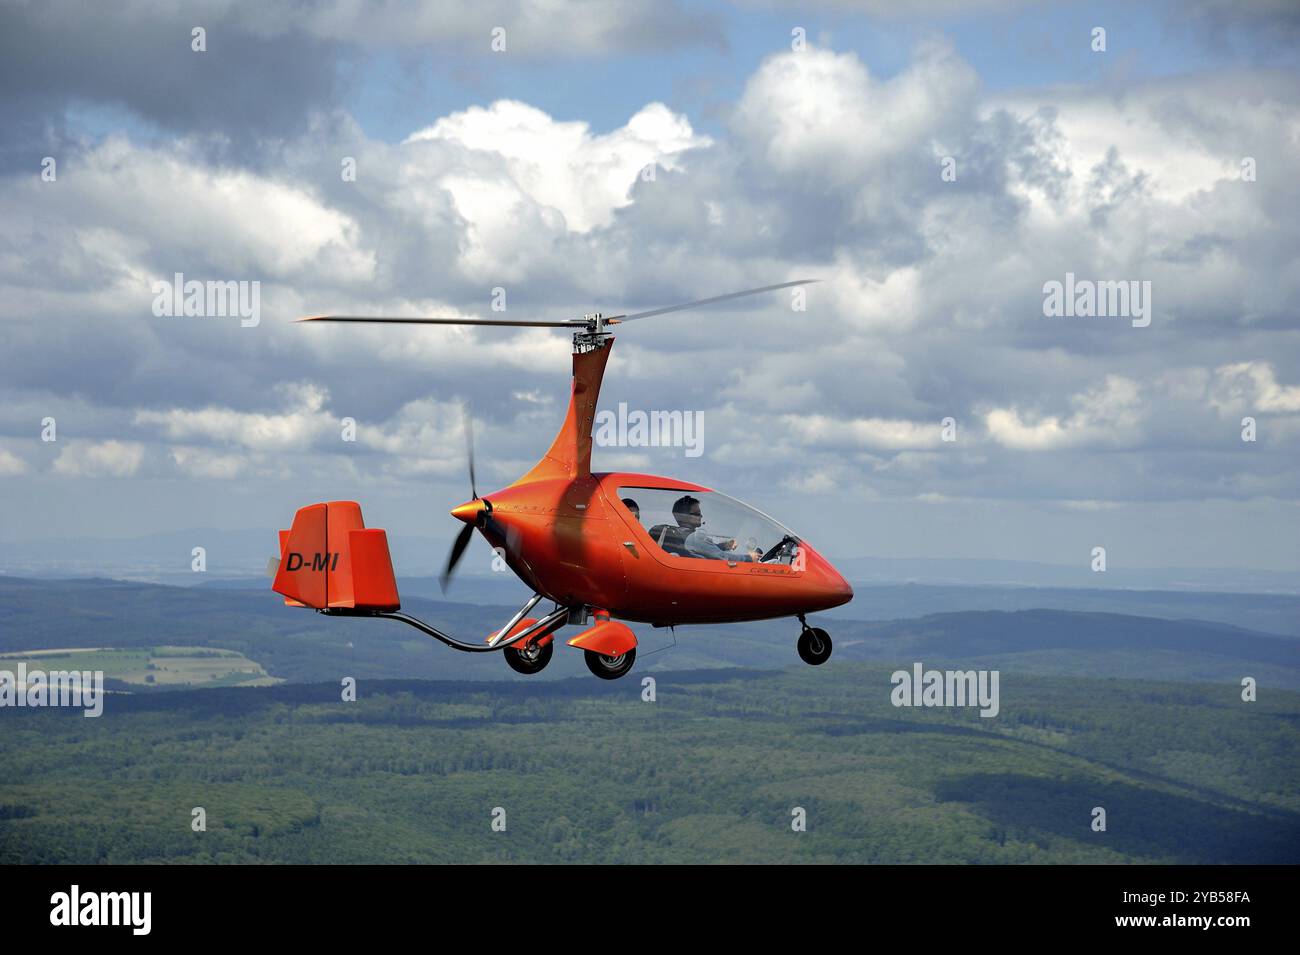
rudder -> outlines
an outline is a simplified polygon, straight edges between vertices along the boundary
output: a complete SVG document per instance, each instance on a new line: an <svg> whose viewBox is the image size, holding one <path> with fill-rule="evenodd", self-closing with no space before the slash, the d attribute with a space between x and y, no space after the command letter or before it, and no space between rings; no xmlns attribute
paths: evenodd
<svg viewBox="0 0 1300 955"><path fill-rule="evenodd" d="M299 509L290 530L280 532L281 554L272 589L286 597L285 604L322 609L348 609L387 611L401 609L384 530L364 528L359 505L348 500L310 505Z"/></svg>

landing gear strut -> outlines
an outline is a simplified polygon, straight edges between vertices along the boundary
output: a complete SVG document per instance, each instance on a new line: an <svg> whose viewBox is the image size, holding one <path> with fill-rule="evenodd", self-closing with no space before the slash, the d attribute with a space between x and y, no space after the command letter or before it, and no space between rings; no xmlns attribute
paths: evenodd
<svg viewBox="0 0 1300 955"><path fill-rule="evenodd" d="M805 663L815 666L821 665L830 658L832 651L832 641L826 630L819 628L813 628L808 626L801 614L799 618L803 628L797 643L797 650L800 657Z"/></svg>

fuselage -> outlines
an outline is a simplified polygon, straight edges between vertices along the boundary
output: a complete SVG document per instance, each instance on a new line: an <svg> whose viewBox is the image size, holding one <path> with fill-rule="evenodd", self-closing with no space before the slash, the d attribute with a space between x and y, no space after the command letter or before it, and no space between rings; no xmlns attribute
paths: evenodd
<svg viewBox="0 0 1300 955"><path fill-rule="evenodd" d="M565 419L547 452L530 471L507 488L458 506L451 514L475 525L519 577L536 592L564 606L596 607L622 619L662 625L735 622L811 613L845 604L853 597L850 585L813 547L761 512L701 485L659 476L626 472L591 473L592 422L613 337L604 335L575 348L571 399ZM679 526L676 515L684 496L693 498L693 507L705 515L703 528Z"/></svg>
<svg viewBox="0 0 1300 955"><path fill-rule="evenodd" d="M833 566L802 538L783 560L762 561L741 552L743 541L724 558L710 559L666 547L651 531L622 501L629 493L643 498L653 492L702 497L716 493L701 485L654 475L620 472L523 482L486 496L491 505L473 500L451 511L459 519L472 521L489 505L493 522L479 529L519 578L538 593L565 606L584 605L608 610L615 618L661 625L737 622L817 612L848 603L853 590ZM774 542L763 540L764 551Z"/></svg>

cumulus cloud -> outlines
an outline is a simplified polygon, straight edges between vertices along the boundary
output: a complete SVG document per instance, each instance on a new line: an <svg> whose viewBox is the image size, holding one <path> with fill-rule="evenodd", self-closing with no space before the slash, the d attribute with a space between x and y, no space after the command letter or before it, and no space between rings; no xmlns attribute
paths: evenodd
<svg viewBox="0 0 1300 955"><path fill-rule="evenodd" d="M1075 409L1069 416L1045 415L1029 422L1018 408L993 408L984 412L984 424L991 438L1006 447L1024 450L1051 450L1089 445L1114 445L1132 442L1137 436L1137 429L1143 417L1143 407L1138 383L1113 374L1099 387L1072 397L1071 403Z"/></svg>
<svg viewBox="0 0 1300 955"><path fill-rule="evenodd" d="M985 114L1003 109L1023 122L1048 114L1053 134L1041 139L1050 166L1061 171L1050 187L1027 179L1010 182L1011 193L1027 203L1026 236L1034 238L1035 263L1045 280L1062 277L1067 270L1088 278L1149 278L1158 301L1157 322L1192 322L1217 326L1285 325L1300 285L1296 270L1282 265L1292 261L1299 234L1293 217L1283 211L1300 199L1300 186L1279 167L1297 152L1297 84L1259 73L1150 82L1114 98L1083 90L1044 90L992 97L982 107Z"/></svg>
<svg viewBox="0 0 1300 955"><path fill-rule="evenodd" d="M641 109L623 126L607 134L593 134L587 122L559 122L540 110L520 102L504 100L485 107L455 113L409 136L407 142L444 141L501 159L510 187L539 204L561 212L567 230L580 233L611 223L614 210L630 204L629 190L639 175L658 174L652 165L668 170L678 169L677 156L686 150L710 145L709 137L695 135L688 120L656 102ZM481 228L490 225L485 218L510 218L516 196L501 192L501 168L496 167L496 177L450 177L444 181L462 215Z"/></svg>
<svg viewBox="0 0 1300 955"><path fill-rule="evenodd" d="M186 441L196 438L258 450L292 450L308 447L337 422L325 409L329 391L310 383L283 386L279 389L285 398L286 409L277 414L239 412L229 408L212 407L197 409L142 410L135 414L135 424L158 427L169 440Z"/></svg>
<svg viewBox="0 0 1300 955"><path fill-rule="evenodd" d="M293 491L311 478L341 495L376 479L426 501L430 484L465 490L461 402L474 408L483 479L510 481L544 450L567 400L568 340L546 330L289 325L301 313L486 315L494 286L506 287L509 315L568 317L590 310L633 310L791 278L819 277L802 312L783 294L619 328L604 401L706 412L709 442L688 473L722 488L797 503L805 493L933 504L1032 496L1100 515L1114 499L1296 498L1293 436L1300 362L1293 331L1297 249L1297 83L1259 74L1136 81L1123 90L1055 87L990 93L950 43L929 39L888 76L856 53L821 47L771 54L738 84L736 101L705 119L640 100L614 122L574 120L518 95L447 109L384 139L329 101L273 136L259 130L254 159L215 155L201 133L86 136L50 184L28 176L0 180L0 294L6 302L6 347L0 355L0 435L26 438L45 412L76 421L88 444L23 456L29 476L136 473ZM150 316L149 281L178 270L190 278L263 278L261 326ZM1151 327L1042 317L1042 286L1070 271L1085 279L1152 279L1157 307ZM267 12L256 30L319 46L405 43L358 21L358 6L316 4L295 27ZM683 461L676 449L597 449L597 465L677 472ZM1222 453L1242 443L1223 419L1239 412L1274 416L1254 455ZM357 158L357 181L340 180L339 157ZM338 439L341 418L359 422L355 444ZM941 420L958 420L958 442L941 442ZM1244 156L1256 160L1257 181L1242 178ZM942 178L944 157L955 159L956 179ZM438 26L409 22L411 38Z"/></svg>
<svg viewBox="0 0 1300 955"><path fill-rule="evenodd" d="M170 457L179 471L190 478L226 480L237 478L246 473L249 465L249 459L243 455L216 452L208 448L180 445L170 448Z"/></svg>
<svg viewBox="0 0 1300 955"><path fill-rule="evenodd" d="M938 422L928 423L874 418L834 419L824 415L789 415L783 419L789 430L805 442L814 446L849 446L875 450L895 451L899 450L936 447L941 443L941 426Z"/></svg>
<svg viewBox="0 0 1300 955"><path fill-rule="evenodd" d="M64 223L90 254L103 259L119 253L129 263L133 252L137 266L152 265L164 280L196 260L219 273L218 277L303 278L309 266L343 281L362 282L374 278L374 253L360 248L357 223L335 210L325 206L300 184L291 184L244 170L213 168L185 147L145 148L116 135L80 156L76 167L55 183L35 182L10 190L11 229L29 231L39 226L26 216L39 209L41 228Z"/></svg>
<svg viewBox="0 0 1300 955"><path fill-rule="evenodd" d="M1210 402L1223 414L1257 413L1300 413L1300 385L1287 386L1278 383L1273 365L1261 360L1228 364L1215 369L1213 381L1210 387Z"/></svg>
<svg viewBox="0 0 1300 955"><path fill-rule="evenodd" d="M72 440L60 452L52 467L56 474L72 477L107 477L120 478L131 477L139 470L145 454L145 446L138 442L110 440L99 442L83 442Z"/></svg>
<svg viewBox="0 0 1300 955"><path fill-rule="evenodd" d="M0 477L21 475L27 471L26 461L4 448L0 448Z"/></svg>
<svg viewBox="0 0 1300 955"><path fill-rule="evenodd" d="M979 84L973 70L942 40L923 43L907 70L884 82L873 78L857 55L816 48L770 56L749 81L734 113L733 128L778 172L816 174L837 183L864 179L882 162L929 145L952 120L968 113Z"/></svg>

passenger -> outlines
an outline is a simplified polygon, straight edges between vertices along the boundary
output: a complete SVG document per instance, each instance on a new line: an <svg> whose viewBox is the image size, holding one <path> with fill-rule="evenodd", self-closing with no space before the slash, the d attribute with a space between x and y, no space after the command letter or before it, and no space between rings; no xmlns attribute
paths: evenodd
<svg viewBox="0 0 1300 955"><path fill-rule="evenodd" d="M748 562L761 561L762 552L757 550L747 553L738 553L736 539L728 539L718 542L701 530L705 522L703 518L699 500L687 494L673 504L673 516L681 530L685 535L684 547L692 556L709 559Z"/></svg>
<svg viewBox="0 0 1300 955"><path fill-rule="evenodd" d="M621 502L632 514L639 523L641 519L639 506L637 502L630 498L621 499Z"/></svg>

